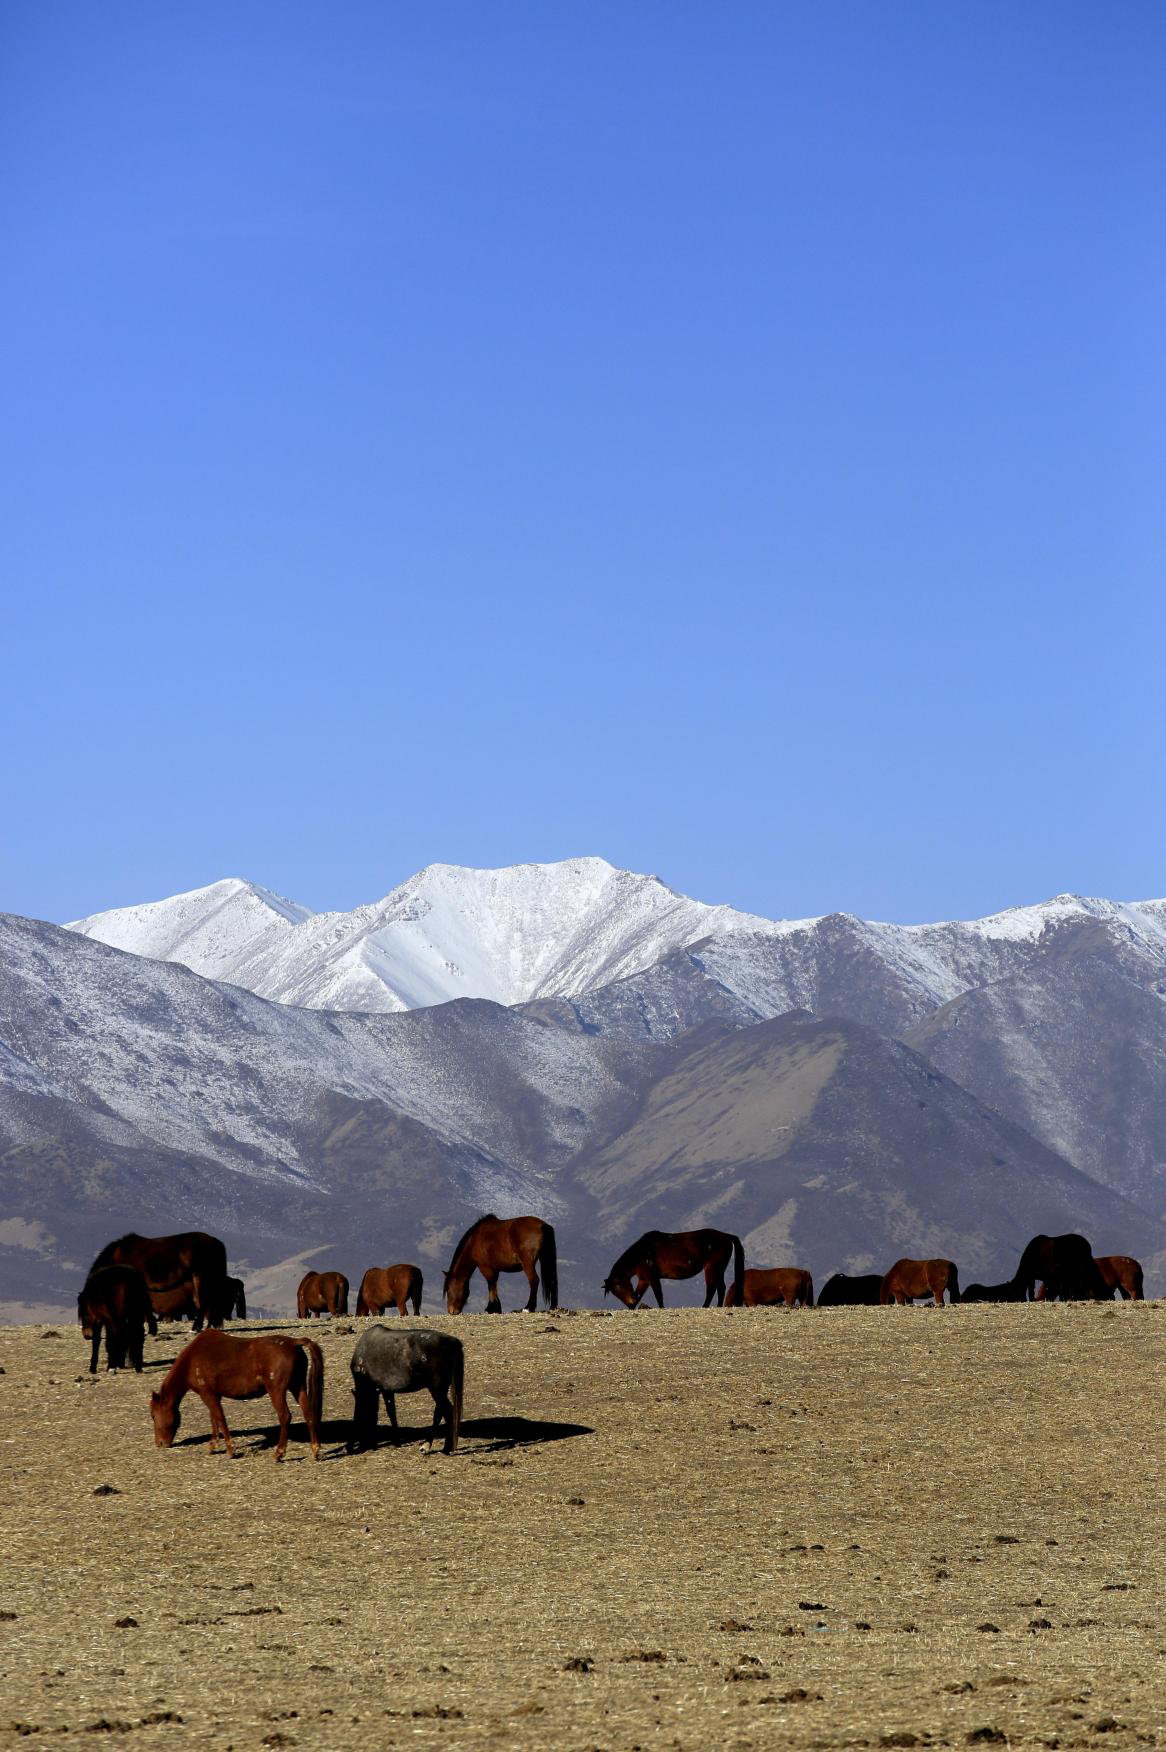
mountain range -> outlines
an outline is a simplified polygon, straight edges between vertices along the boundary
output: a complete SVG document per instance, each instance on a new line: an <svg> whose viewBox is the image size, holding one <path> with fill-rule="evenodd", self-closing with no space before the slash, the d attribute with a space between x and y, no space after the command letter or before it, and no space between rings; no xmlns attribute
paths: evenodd
<svg viewBox="0 0 1166 1752"><path fill-rule="evenodd" d="M1166 902L1127 904L1068 896L972 922L900 927L839 915L777 922L676 895L660 882L590 858L489 872L432 865L373 905L324 915L239 879L61 926L0 917L0 1302L16 1312L65 1306L88 1259L111 1233L199 1225L219 1230L248 1277L256 1304L285 1309L305 1260L347 1270L413 1256L426 1271L429 1306L455 1236L482 1209L534 1209L557 1223L566 1296L594 1303L610 1260L639 1229L715 1223L742 1233L752 1263L802 1262L814 1271L879 1269L901 1252L952 1254L968 1278L1006 1276L1031 1232L1083 1228L1099 1251L1135 1251L1149 1267L1151 1289L1166 1263Z"/></svg>

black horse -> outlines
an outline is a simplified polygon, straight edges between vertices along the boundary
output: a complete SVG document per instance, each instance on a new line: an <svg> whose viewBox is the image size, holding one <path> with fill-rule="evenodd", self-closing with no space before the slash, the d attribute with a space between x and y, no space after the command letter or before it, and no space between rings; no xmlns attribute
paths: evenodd
<svg viewBox="0 0 1166 1752"><path fill-rule="evenodd" d="M964 1289L962 1299L966 1302L995 1303L1004 1303L1021 1301L1025 1299L1022 1286L1018 1286L1016 1280L1008 1280L1002 1283L988 1285L973 1283Z"/></svg>
<svg viewBox="0 0 1166 1752"><path fill-rule="evenodd" d="M1090 1242L1080 1234L1070 1233L1056 1236L1037 1235L1025 1247L1012 1282L1018 1293L1017 1299L1035 1299L1037 1281L1044 1286L1044 1299L1081 1300L1105 1299L1113 1291L1107 1291L1094 1258Z"/></svg>
<svg viewBox="0 0 1166 1752"><path fill-rule="evenodd" d="M860 1305L879 1305L882 1280L882 1274L850 1276L836 1272L824 1285L818 1297L818 1307Z"/></svg>

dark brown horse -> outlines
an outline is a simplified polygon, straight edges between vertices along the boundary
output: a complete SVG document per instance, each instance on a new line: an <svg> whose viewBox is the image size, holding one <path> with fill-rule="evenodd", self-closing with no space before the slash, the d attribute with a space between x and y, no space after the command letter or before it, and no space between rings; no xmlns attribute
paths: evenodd
<svg viewBox="0 0 1166 1752"><path fill-rule="evenodd" d="M226 1250L222 1241L206 1232L193 1231L158 1237L144 1237L132 1232L107 1245L94 1261L91 1272L112 1264L126 1265L139 1269L151 1291L173 1289L185 1283L190 1284L195 1311L195 1328L222 1323L213 1310L222 1303L221 1285L227 1274Z"/></svg>
<svg viewBox="0 0 1166 1752"><path fill-rule="evenodd" d="M827 1281L818 1297L818 1307L865 1305L879 1305L882 1280L881 1274L851 1275L836 1273Z"/></svg>
<svg viewBox="0 0 1166 1752"><path fill-rule="evenodd" d="M402 1263L386 1268L369 1268L363 1276L357 1301L356 1316L380 1315L391 1306L395 1306L400 1316L406 1316L410 1300L414 1315L420 1315L423 1285L422 1272L415 1264Z"/></svg>
<svg viewBox="0 0 1166 1752"><path fill-rule="evenodd" d="M1075 1232L1056 1236L1036 1235L1025 1247L1013 1279L1023 1299L1036 1299L1036 1285L1039 1281L1044 1286L1044 1296L1038 1299L1089 1300L1112 1296L1112 1290L1107 1290L1087 1239Z"/></svg>
<svg viewBox="0 0 1166 1752"><path fill-rule="evenodd" d="M443 1279L448 1312L455 1315L463 1310L468 1298L470 1278L475 1270L482 1272L488 1291L486 1313L502 1313L497 1287L499 1273L523 1271L528 1281L529 1293L525 1308L529 1313L536 1310L539 1285L538 1267L541 1271L544 1306L558 1307L557 1250L554 1227L534 1215L502 1220L491 1213L478 1219L460 1239Z"/></svg>
<svg viewBox="0 0 1166 1752"><path fill-rule="evenodd" d="M291 1421L286 1394L296 1395L307 1426L313 1459L319 1459L319 1431L323 1391L323 1359L319 1346L311 1340L298 1340L288 1336L237 1337L209 1330L192 1339L179 1354L158 1391L149 1396L157 1446L170 1448L180 1425L180 1404L187 1391L196 1392L208 1409L211 1425L210 1453L215 1451L221 1434L228 1456L235 1454L221 1403L223 1398L254 1399L268 1392L280 1424L275 1459L284 1458Z"/></svg>
<svg viewBox="0 0 1166 1752"><path fill-rule="evenodd" d="M142 1372L145 1329L156 1336L157 1326L146 1283L140 1272L129 1266L110 1265L91 1272L78 1297L78 1314L84 1338L91 1341L90 1374L96 1373L102 1333L105 1334L107 1370L124 1368L128 1356L135 1371Z"/></svg>
<svg viewBox="0 0 1166 1752"><path fill-rule="evenodd" d="M209 1326L221 1327L226 1319L237 1318L246 1320L245 1286L240 1279L227 1275L210 1295ZM154 1314L160 1319L172 1320L197 1319L198 1310L195 1304L193 1285L189 1281L173 1288L149 1291Z"/></svg>
<svg viewBox="0 0 1166 1752"><path fill-rule="evenodd" d="M799 1268L746 1269L744 1273L743 1305L758 1306L812 1307L814 1302L813 1284L810 1272ZM729 1285L725 1298L725 1306L733 1306L738 1304L737 1284Z"/></svg>
<svg viewBox="0 0 1166 1752"><path fill-rule="evenodd" d="M917 1298L932 1295L936 1306L943 1306L945 1290L953 1304L959 1302L960 1296L957 1267L952 1261L940 1258L921 1260L902 1258L884 1275L880 1288L880 1306L893 1302L902 1305Z"/></svg>
<svg viewBox="0 0 1166 1752"><path fill-rule="evenodd" d="M686 1280L703 1271L706 1287L703 1306L707 1308L716 1295L718 1307L725 1301L725 1274L731 1258L734 1265L734 1286L738 1300L742 1294L745 1267L742 1243L736 1235L708 1228L687 1232L647 1231L617 1259L604 1283L604 1293L614 1295L628 1307L635 1310L650 1286L659 1306L663 1307L661 1279Z"/></svg>
<svg viewBox="0 0 1166 1752"><path fill-rule="evenodd" d="M1114 1290L1118 1291L1122 1299L1144 1300L1143 1269L1139 1261L1131 1256L1097 1256L1095 1262L1108 1294L1108 1299L1112 1299Z"/></svg>
<svg viewBox="0 0 1166 1752"><path fill-rule="evenodd" d="M297 1313L300 1320L327 1313L333 1317L348 1315L349 1281L343 1273L333 1271L324 1273L308 1272L297 1287Z"/></svg>

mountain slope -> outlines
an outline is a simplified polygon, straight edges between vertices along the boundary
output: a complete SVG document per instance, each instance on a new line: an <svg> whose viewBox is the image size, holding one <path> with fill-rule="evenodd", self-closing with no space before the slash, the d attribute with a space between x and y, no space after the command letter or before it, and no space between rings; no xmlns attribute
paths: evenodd
<svg viewBox="0 0 1166 1752"><path fill-rule="evenodd" d="M1010 1276L1022 1244L1033 1232L1081 1229L1103 1250L1158 1255L1166 1242L1164 1225L1090 1179L936 1069L912 1049L855 1024L792 1014L736 1032L714 1024L678 1042L631 1123L606 1144L579 1157L572 1172L602 1210L601 1231L614 1251L639 1229L713 1224L741 1233L751 1264L803 1263L823 1272L884 1270L900 1254L954 1256L966 1280Z"/></svg>

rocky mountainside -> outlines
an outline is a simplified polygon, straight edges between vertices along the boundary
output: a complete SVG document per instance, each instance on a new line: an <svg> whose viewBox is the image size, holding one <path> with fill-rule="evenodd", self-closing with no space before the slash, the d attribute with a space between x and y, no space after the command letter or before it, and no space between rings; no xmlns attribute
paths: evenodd
<svg viewBox="0 0 1166 1752"><path fill-rule="evenodd" d="M367 1264L416 1257L434 1294L455 1235L483 1208L535 1209L557 1223L566 1295L592 1303L611 1258L640 1228L713 1222L739 1228L756 1264L798 1259L819 1276L913 1251L953 1251L967 1275L1004 1273L1036 1228L1083 1227L1104 1249L1166 1254L1162 1226L1113 1188L1081 1176L1067 1161L904 1045L860 1025L793 1014L765 1022L710 1021L673 1040L620 1038L550 1025L541 1013L470 1000L398 1014L343 1014L284 1005L53 926L6 917L0 932L0 1302L63 1305L92 1255L112 1233L196 1225L218 1229L256 1287L256 1304L285 1309L304 1262L336 1264L355 1277Z"/></svg>

